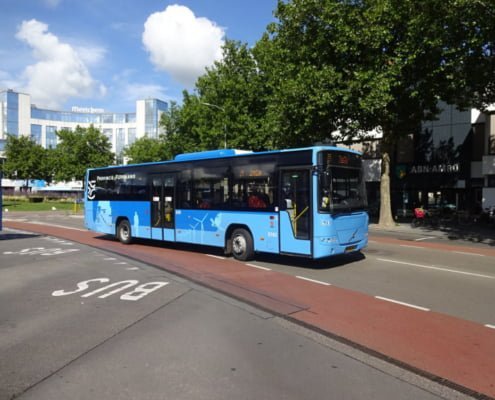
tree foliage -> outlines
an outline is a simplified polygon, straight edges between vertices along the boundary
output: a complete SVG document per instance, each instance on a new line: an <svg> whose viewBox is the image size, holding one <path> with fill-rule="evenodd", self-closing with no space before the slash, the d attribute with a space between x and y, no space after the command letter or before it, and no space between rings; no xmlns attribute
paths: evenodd
<svg viewBox="0 0 495 400"><path fill-rule="evenodd" d="M86 169L110 165L114 163L114 155L111 150L111 145L107 137L92 125L88 128L83 128L78 125L74 131L68 130L62 130L57 132L59 143L54 151L56 156L56 163L55 180L68 181L72 179L83 180Z"/></svg>
<svg viewBox="0 0 495 400"><path fill-rule="evenodd" d="M239 42L227 41L224 48L224 57L198 79L194 93L184 92L184 103L167 123L175 121L166 139L169 153L221 148L226 141L227 146L257 150L310 145L320 141L363 137L372 131L381 133L382 165L380 225L393 225L390 201L390 160L400 139L416 131L423 121L433 119L440 113L439 100L462 107L482 108L495 101L495 30L493 5L483 0L387 0L280 0L274 13L278 21L269 25L266 32L253 48Z"/></svg>
<svg viewBox="0 0 495 400"><path fill-rule="evenodd" d="M17 137L8 134L5 147L5 154L6 160L3 167L3 171L6 177L25 180L36 179L44 179L50 182L52 177L48 151L41 146L35 143L30 137L24 136Z"/></svg>
<svg viewBox="0 0 495 400"><path fill-rule="evenodd" d="M174 129L167 134L167 140L170 144L170 150L175 153L180 149L184 151L208 150L226 147L233 148L246 148L257 150L272 148L273 144L265 129L266 117L267 86L263 83L264 77L257 65L257 61L253 52L247 45L232 41L227 41L223 48L224 58L217 62L202 75L197 81L194 93L184 92L183 103L175 118L177 122Z"/></svg>
<svg viewBox="0 0 495 400"><path fill-rule="evenodd" d="M482 107L494 101L495 35L493 16L482 1L454 0L423 0L420 7L416 0L367 0L355 1L333 0L294 0L287 2L279 1L275 14L279 21L271 25L259 45L268 54L262 66L266 71L273 92L268 110L275 127L291 145L308 144L331 135L335 129L345 138L374 129L382 132L382 175L380 224L389 225L393 222L390 205L389 168L390 156L399 138L414 131L423 120L432 119L439 113L438 103L440 99L452 104Z"/></svg>
<svg viewBox="0 0 495 400"><path fill-rule="evenodd" d="M138 139L123 151L123 155L128 158L128 163L138 163L162 161L167 159L167 152L164 140L159 138L157 139L145 136Z"/></svg>

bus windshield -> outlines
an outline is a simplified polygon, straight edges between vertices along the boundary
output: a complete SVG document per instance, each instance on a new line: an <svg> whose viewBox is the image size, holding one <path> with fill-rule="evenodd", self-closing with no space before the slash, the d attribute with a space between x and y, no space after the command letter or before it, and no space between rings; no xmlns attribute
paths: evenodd
<svg viewBox="0 0 495 400"><path fill-rule="evenodd" d="M320 211L325 212L344 212L349 211L362 210L367 207L366 193L365 188L361 165L362 161L358 154L343 152L322 152L320 156L321 164L320 163L319 194L319 199Z"/></svg>

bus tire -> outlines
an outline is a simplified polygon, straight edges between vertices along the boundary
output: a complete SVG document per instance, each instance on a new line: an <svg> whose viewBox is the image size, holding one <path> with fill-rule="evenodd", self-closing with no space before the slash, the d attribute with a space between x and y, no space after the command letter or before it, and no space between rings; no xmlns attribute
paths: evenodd
<svg viewBox="0 0 495 400"><path fill-rule="evenodd" d="M120 242L124 244L129 244L132 242L131 227L129 222L126 218L119 223L119 224L117 228L117 237Z"/></svg>
<svg viewBox="0 0 495 400"><path fill-rule="evenodd" d="M234 230L231 237L232 249L232 253L235 259L242 261L246 261L251 260L254 256L254 250L253 239L251 235L247 230L242 228L239 228Z"/></svg>

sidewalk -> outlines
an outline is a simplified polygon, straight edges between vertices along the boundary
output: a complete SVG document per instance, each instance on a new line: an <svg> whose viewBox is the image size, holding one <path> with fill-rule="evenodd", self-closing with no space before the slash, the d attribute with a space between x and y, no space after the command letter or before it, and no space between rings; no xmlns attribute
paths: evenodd
<svg viewBox="0 0 495 400"><path fill-rule="evenodd" d="M426 225L415 227L412 226L410 220L405 220L398 222L393 228L383 228L378 225L376 221L370 222L369 227L370 232L377 232L400 233L422 236L432 236L445 239L451 241L455 240L474 243L480 243L495 247L495 224L483 223L475 223L468 225L450 224L440 225L435 227L430 225Z"/></svg>

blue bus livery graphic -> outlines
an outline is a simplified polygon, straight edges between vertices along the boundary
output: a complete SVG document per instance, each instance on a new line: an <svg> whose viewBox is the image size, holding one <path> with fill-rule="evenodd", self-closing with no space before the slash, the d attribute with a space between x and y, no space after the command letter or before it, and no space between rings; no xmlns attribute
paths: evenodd
<svg viewBox="0 0 495 400"><path fill-rule="evenodd" d="M368 217L361 155L351 150L330 146L306 148L255 153L236 150L222 150L178 155L171 161L91 169L86 173L85 225L89 230L114 235L124 243L130 243L133 238L138 238L206 245L220 247L239 260L252 259L256 252L296 255L317 258L358 251L368 244Z"/></svg>

